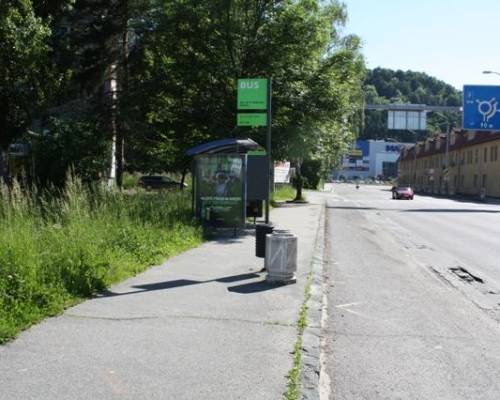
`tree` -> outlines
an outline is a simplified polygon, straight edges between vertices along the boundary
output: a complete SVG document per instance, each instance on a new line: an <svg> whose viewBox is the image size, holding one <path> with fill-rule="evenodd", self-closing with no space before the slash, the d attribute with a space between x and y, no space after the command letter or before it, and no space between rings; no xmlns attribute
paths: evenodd
<svg viewBox="0 0 500 400"><path fill-rule="evenodd" d="M134 101L136 120L145 122L139 131L144 133L135 139L131 156L139 166L145 158L154 154L162 155L164 168L174 170L186 166L185 149L201 141L230 136L248 136L264 144L265 129L236 128L236 79L243 77L273 77L273 156L277 159L316 157L332 160L348 136L354 114L361 108L361 78L364 70L362 58L359 54L359 41L356 37L341 38L336 30L345 19L345 11L336 1L325 6L319 1L219 0L209 1L163 0L156 16L154 31L145 42L144 57L137 80L131 83L131 95L137 99L148 98L148 103Z"/></svg>
<svg viewBox="0 0 500 400"><path fill-rule="evenodd" d="M7 179L7 158L9 146L14 140L22 135L32 121L33 115L46 98L45 88L51 77L48 65L49 48L47 42L50 32L47 26L40 18L36 17L30 0L3 0L0 4L0 179Z"/></svg>

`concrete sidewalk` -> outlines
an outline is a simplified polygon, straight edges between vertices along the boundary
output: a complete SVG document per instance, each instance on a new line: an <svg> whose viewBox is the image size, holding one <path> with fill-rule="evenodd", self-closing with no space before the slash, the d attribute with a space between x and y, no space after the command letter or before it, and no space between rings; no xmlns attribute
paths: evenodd
<svg viewBox="0 0 500 400"><path fill-rule="evenodd" d="M313 249L322 205L318 204L296 205L272 210L271 219L277 227L289 229L299 237L299 267L297 284L276 287L265 284L265 275L260 272L264 260L254 257L255 239L249 236L206 243L142 274L115 286L104 296L90 300L68 310L61 316L49 319L21 334L17 340L0 347L0 400L57 399L176 399L217 399L280 399L286 388L286 376L292 365L292 350L297 337L296 322L303 301L307 274L310 270Z"/></svg>

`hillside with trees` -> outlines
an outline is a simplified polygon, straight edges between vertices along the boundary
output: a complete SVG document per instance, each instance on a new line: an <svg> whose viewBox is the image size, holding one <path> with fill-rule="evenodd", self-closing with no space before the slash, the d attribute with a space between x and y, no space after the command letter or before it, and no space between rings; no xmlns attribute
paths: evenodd
<svg viewBox="0 0 500 400"><path fill-rule="evenodd" d="M380 68L368 70L364 84L365 104L374 104L406 103L448 106L461 106L461 92L450 85L426 74L421 72L395 70ZM387 113L379 111L365 111L364 126L360 133L360 137L364 139L375 139L392 138L403 141L415 141L414 134L404 131L393 131L387 129ZM439 131L444 132L446 128L446 123L443 118L431 113L428 116L428 131L421 135L429 135ZM459 113L447 114L453 126L458 127L461 123Z"/></svg>

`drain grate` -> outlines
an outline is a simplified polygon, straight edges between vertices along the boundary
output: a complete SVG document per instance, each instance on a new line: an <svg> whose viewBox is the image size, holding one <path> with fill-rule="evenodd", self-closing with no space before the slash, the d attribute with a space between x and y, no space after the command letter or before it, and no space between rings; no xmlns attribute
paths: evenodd
<svg viewBox="0 0 500 400"><path fill-rule="evenodd" d="M483 284L484 283L483 279L470 273L469 271L462 267L452 267L454 268L450 268L450 271L456 275L461 279L469 283L478 282Z"/></svg>

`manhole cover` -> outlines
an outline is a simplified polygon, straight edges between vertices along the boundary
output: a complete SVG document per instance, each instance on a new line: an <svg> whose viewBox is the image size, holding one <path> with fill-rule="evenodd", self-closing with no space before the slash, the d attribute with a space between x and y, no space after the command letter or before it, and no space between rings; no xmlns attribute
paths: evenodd
<svg viewBox="0 0 500 400"><path fill-rule="evenodd" d="M475 282L484 283L483 279L470 273L469 271L462 267L452 267L454 268L450 268L450 271L456 275L461 279L465 281L470 283Z"/></svg>

